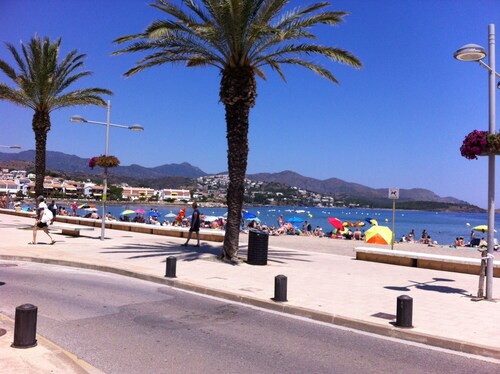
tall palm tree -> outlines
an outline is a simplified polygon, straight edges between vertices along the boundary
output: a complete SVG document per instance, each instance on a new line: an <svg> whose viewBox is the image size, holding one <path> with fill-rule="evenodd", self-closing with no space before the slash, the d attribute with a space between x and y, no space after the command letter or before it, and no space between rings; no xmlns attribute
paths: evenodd
<svg viewBox="0 0 500 374"><path fill-rule="evenodd" d="M221 71L220 101L224 104L227 130L229 186L227 192L228 217L222 254L222 258L233 260L237 257L241 211L244 195L244 180L247 168L249 116L250 110L255 104L257 94L256 75L266 80L262 67L268 66L286 80L281 65L296 65L304 67L333 82L338 83L329 70L308 57L317 55L355 67L361 67L361 62L350 53L344 50L315 43L316 36L309 30L317 24L334 25L342 21L347 12L323 10L331 4L324 2L284 11L289 0L187 0L182 0L182 8L166 0L156 0L152 6L165 13L169 18L152 22L143 33L130 35L115 39L117 43L130 43L114 54L145 52L150 53L137 62L135 67L127 71L124 75L129 76L151 67L168 63L185 63L187 67L200 67L213 66Z"/></svg>
<svg viewBox="0 0 500 374"><path fill-rule="evenodd" d="M47 36L42 40L36 34L27 46L21 43L22 56L13 45L6 43L6 47L11 53L17 64L18 71L0 58L0 69L15 85L11 87L4 83L0 83L0 98L21 106L31 108L34 112L32 120L32 126L35 136L36 149L35 162L35 170L36 176L35 187L36 195L43 195L43 184L46 167L46 147L47 135L51 127L50 113L54 110L65 107L80 105L107 105L100 95L113 95L110 90L99 88L91 88L66 91L68 87L80 79L93 74L89 71L76 72L83 64L84 54L78 54L76 50L72 51L59 63L59 55L61 38L52 44Z"/></svg>

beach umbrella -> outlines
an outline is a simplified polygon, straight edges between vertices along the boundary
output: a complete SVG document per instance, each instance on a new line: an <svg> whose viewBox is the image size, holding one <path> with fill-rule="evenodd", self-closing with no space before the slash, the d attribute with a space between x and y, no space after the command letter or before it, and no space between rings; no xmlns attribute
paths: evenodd
<svg viewBox="0 0 500 374"><path fill-rule="evenodd" d="M96 208L86 208L83 210L93 212L97 212L98 209Z"/></svg>
<svg viewBox="0 0 500 374"><path fill-rule="evenodd" d="M149 211L147 215L151 217L159 217L160 215L160 213L152 211Z"/></svg>
<svg viewBox="0 0 500 374"><path fill-rule="evenodd" d="M393 234L390 228L386 226L381 226L375 225L368 229L365 233L365 243L380 244L389 245L392 241Z"/></svg>
<svg viewBox="0 0 500 374"><path fill-rule="evenodd" d="M343 231L344 230L344 226L341 220L338 219L333 217L329 217L328 219L327 217L328 222L335 228L341 231Z"/></svg>
<svg viewBox="0 0 500 374"><path fill-rule="evenodd" d="M177 216L176 214L171 211L169 212L171 213L166 214L165 217L168 218L173 218Z"/></svg>
<svg viewBox="0 0 500 374"><path fill-rule="evenodd" d="M217 220L219 218L215 216L205 216L203 217L202 217L205 222L212 222Z"/></svg>
<svg viewBox="0 0 500 374"><path fill-rule="evenodd" d="M255 218L249 218L244 220L247 221L254 221L258 223L262 222L261 221L258 217L253 217Z"/></svg>
<svg viewBox="0 0 500 374"><path fill-rule="evenodd" d="M143 209L136 209L134 212L138 214L144 214L146 211Z"/></svg>
<svg viewBox="0 0 500 374"><path fill-rule="evenodd" d="M374 226L378 225L378 224L377 220L376 220L372 218L367 218L364 220Z"/></svg>
<svg viewBox="0 0 500 374"><path fill-rule="evenodd" d="M247 220L248 219L253 219L257 217L256 215L250 212L246 212L243 214L243 218Z"/></svg>
<svg viewBox="0 0 500 374"><path fill-rule="evenodd" d="M480 225L473 227L472 230L477 231L481 231L488 232L488 226L486 225ZM493 231L496 232L496 230Z"/></svg>
<svg viewBox="0 0 500 374"><path fill-rule="evenodd" d="M85 203L80 205L79 204L78 209L84 209L93 208L96 206L93 204Z"/></svg>
<svg viewBox="0 0 500 374"><path fill-rule="evenodd" d="M119 214L122 216L123 215L128 215L136 213L132 210L128 209L123 211Z"/></svg>
<svg viewBox="0 0 500 374"><path fill-rule="evenodd" d="M287 221L289 223L300 223L304 222L302 218L294 216L294 217L289 218Z"/></svg>

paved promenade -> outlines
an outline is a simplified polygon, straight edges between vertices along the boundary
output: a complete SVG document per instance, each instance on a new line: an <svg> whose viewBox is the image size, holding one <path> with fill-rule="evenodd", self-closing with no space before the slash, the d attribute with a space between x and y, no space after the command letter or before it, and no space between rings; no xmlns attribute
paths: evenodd
<svg viewBox="0 0 500 374"><path fill-rule="evenodd" d="M218 261L214 256L220 253L222 243L202 241L201 248L181 246L185 239L106 229L106 240L99 240L100 230L82 231L83 236L77 238L54 233L55 245L49 245L50 239L42 232L38 233L38 245L27 245L32 236L27 226L34 222L31 218L0 214L0 264L10 260L34 261L102 270L131 276L198 292L366 331L464 352L500 359L500 278L493 278L494 301L471 301L471 296L476 296L479 276L458 273L382 264L355 260L353 248L357 245L367 246L360 242L308 237L270 237L268 266L253 266L243 262L238 265L232 265ZM413 297L413 329L403 329L394 326L397 298L400 294ZM395 249L479 258L476 250L433 247L416 244L396 244ZM287 303L273 302L275 275L284 274L288 281ZM164 278L167 256L177 256L177 278ZM9 339L8 334L0 337L0 360L12 356ZM240 234L240 257L246 258L248 235ZM44 346L25 350L26 355Z"/></svg>

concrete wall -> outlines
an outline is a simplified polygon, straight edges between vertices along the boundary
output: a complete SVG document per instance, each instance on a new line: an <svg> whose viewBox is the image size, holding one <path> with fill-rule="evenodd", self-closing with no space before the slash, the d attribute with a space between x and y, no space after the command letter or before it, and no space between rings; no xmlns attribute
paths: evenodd
<svg viewBox="0 0 500 374"><path fill-rule="evenodd" d="M156 235L171 236L181 238L187 238L188 234L188 228L175 227L171 226L159 226L141 223L114 221L106 221L106 229L118 230L135 232ZM88 226L100 228L102 224L102 219L93 219L69 216L62 216L58 215L55 219L56 222L59 222L83 226ZM200 240L219 242L223 242L225 232L221 230L200 229ZM0 209L0 213L25 217L29 217L33 218L36 214L33 212L17 211L6 209Z"/></svg>

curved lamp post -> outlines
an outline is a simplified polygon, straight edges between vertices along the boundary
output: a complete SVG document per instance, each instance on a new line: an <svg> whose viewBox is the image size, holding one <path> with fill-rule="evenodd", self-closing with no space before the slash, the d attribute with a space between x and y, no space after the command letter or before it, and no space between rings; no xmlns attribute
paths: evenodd
<svg viewBox="0 0 500 374"><path fill-rule="evenodd" d="M489 71L489 134L495 134L496 130L496 118L495 107L496 103L495 90L495 75L500 76L495 70L495 24L489 24L488 29L488 54L482 46L474 44L467 44L454 53L454 57L458 60L468 62L477 62ZM492 288L493 278L493 261L494 239L495 204L494 200L495 194L495 155L491 153L488 157L488 236L487 245L488 253L486 275L486 300L492 300L493 296ZM482 61L489 53L489 65Z"/></svg>
<svg viewBox="0 0 500 374"><path fill-rule="evenodd" d="M134 131L142 131L145 129L140 125L136 125L126 126L115 124L110 124L110 117L111 103L108 99L107 106L107 122L101 122L88 120L79 116L72 116L70 119L71 122L86 123L101 125L106 126L105 154L105 156L109 156L109 135L110 127L115 127L122 128ZM102 197L102 216L101 231L101 235L100 239L104 241L105 231L106 208L107 192L107 177L108 169L106 166L104 169L104 185Z"/></svg>

